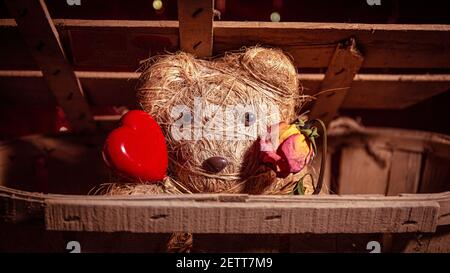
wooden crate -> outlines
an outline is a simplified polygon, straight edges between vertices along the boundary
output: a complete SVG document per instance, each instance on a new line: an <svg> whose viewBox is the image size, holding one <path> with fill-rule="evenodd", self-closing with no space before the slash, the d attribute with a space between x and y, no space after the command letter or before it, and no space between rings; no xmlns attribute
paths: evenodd
<svg viewBox="0 0 450 273"><path fill-rule="evenodd" d="M53 106L57 103L63 108L76 131L82 131L85 135L30 136L0 144L0 230L0 251L65 251L66 243L71 240L81 241L84 251L163 251L171 232L194 232L194 251L328 252L341 251L366 251L367 242L375 240L382 244L382 251L431 252L450 252L450 186L449 181L450 141L448 136L424 132L362 127L350 121L340 120L330 131L330 150L326 172L326 186L334 194L315 196L263 196L206 194L177 196L111 197L85 196L89 189L101 182L108 181L108 173L99 157L105 131L120 117L94 115L91 110L96 106L125 106L131 109L136 108L134 89L139 61L166 50L172 51L181 49L203 58L257 44L279 47L291 54L300 70L315 72L298 74L307 94L314 95L323 90L335 89L345 91L321 93L311 109L311 115L329 122L340 109L402 109L448 90L450 86L450 75L444 73L450 66L450 25L353 24L345 23L279 23L214 21L213 0L180 1L178 7L179 21L158 21L66 19L51 19L44 1L6 0L6 4L14 19L0 19L0 35L3 42L0 46L0 102L25 105L34 104ZM46 171L36 173L36 166L43 166ZM47 190L58 194L34 193ZM391 71L409 71L396 74Z"/></svg>
<svg viewBox="0 0 450 273"><path fill-rule="evenodd" d="M325 184L340 195L298 196L266 196L238 194L229 195L223 194L166 195L132 197L117 197L74 195L69 194L86 192L101 181L109 179L99 153L103 137L45 136L32 136L8 142L0 146L0 176L4 184L0 187L3 227L1 246L6 249L14 241L24 240L23 235L41 234L38 242L27 242L28 250L40 250L63 251L68 240L79 240L90 251L163 251L170 232L194 232L194 251L364 251L368 241L376 240L383 244L383 251L448 251L450 200L449 183L450 137L437 134L403 130L360 127L350 122L343 122L330 129L330 152ZM67 195L34 193L41 187L40 173L36 173L36 162L45 157L48 182L46 190ZM26 181L26 184L5 184L11 181ZM113 247L115 240L120 240L120 246Z"/></svg>

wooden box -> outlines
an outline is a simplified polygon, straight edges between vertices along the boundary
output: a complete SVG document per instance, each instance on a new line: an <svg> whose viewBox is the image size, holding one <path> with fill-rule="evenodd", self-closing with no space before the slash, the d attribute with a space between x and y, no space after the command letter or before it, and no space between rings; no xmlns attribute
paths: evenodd
<svg viewBox="0 0 450 273"><path fill-rule="evenodd" d="M341 109L403 109L450 89L450 30L450 25L420 24L289 23L214 21L213 0L182 1L178 3L179 21L165 20L158 21L130 20L52 19L43 1L5 0L6 7L14 18L0 19L0 107L40 105L51 107L57 103L62 107L73 127L73 133L53 135L33 135L0 143L0 251L49 251L64 252L69 241L79 241L83 252L111 251L116 252L166 252L166 244L172 232L193 232L193 252L369 252L368 243L374 241L380 243L382 252L450 252L450 136L411 130L363 127L351 120L339 119L330 126L325 182L328 193L314 196L277 196L209 194L114 197L86 195L92 187L108 180L108 171L103 164L100 151L106 133L120 117L116 115L97 115L92 109L107 106L137 108L134 91L139 61L161 52L181 49L203 58L257 44L280 47L291 55L300 71L299 77L307 94L317 95L317 100L311 108L311 115L330 122ZM342 90L323 94L322 90ZM44 188L50 194L37 193Z"/></svg>

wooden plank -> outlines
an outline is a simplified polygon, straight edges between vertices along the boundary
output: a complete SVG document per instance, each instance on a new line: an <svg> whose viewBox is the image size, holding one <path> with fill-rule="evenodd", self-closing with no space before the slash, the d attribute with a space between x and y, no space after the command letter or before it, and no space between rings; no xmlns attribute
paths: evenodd
<svg viewBox="0 0 450 273"><path fill-rule="evenodd" d="M434 156L441 157L447 161L450 157L450 137L443 134L413 130L373 127L364 127L360 125L353 120L348 118L340 118L332 122L330 129L327 131L330 145L337 147L353 146L358 147L364 147L369 142L373 146L379 149L391 150L396 149L413 152L420 153L432 151Z"/></svg>
<svg viewBox="0 0 450 273"><path fill-rule="evenodd" d="M422 154L408 151L394 150L392 155L391 162L391 167L389 175L389 180L388 184L387 195L397 195L401 193L414 193L418 192L418 190L421 172L421 166Z"/></svg>
<svg viewBox="0 0 450 273"><path fill-rule="evenodd" d="M450 253L450 226L446 225L447 226L439 226L435 233L404 234L395 234L393 237L393 246L392 251L396 252L413 253Z"/></svg>
<svg viewBox="0 0 450 273"><path fill-rule="evenodd" d="M214 51L218 53L233 49L256 44L280 47L291 54L297 67L327 67L334 52L337 43L354 37L358 44L364 51L364 62L363 67L368 68L380 67L403 68L439 68L448 68L450 60L450 25L426 25L374 24L321 23L307 23L285 22L280 23L260 22L223 22L214 22Z"/></svg>
<svg viewBox="0 0 450 273"><path fill-rule="evenodd" d="M77 21L73 24L66 20L55 20L55 24L61 33L67 32L66 36L70 38L70 41L65 41L70 45L75 68L79 70L93 70L100 71L104 70L123 71L136 71L140 66L141 61L145 60L152 56L173 52L179 49L179 30L177 21L134 21L100 20L96 21L84 20Z"/></svg>
<svg viewBox="0 0 450 273"><path fill-rule="evenodd" d="M403 109L433 96L450 90L450 79L449 75L437 74L426 74L420 75L416 74L408 75L382 74L357 74L354 79L349 93L343 103L342 107L346 108L361 109Z"/></svg>
<svg viewBox="0 0 450 273"><path fill-rule="evenodd" d="M7 0L6 3L10 12L14 17L18 25L19 30L29 49L32 56L43 73L43 76L49 88L65 112L74 130L91 130L95 129L95 124L83 95L80 84L75 75L71 66L67 60L56 30L43 0L38 1L14 0Z"/></svg>
<svg viewBox="0 0 450 273"><path fill-rule="evenodd" d="M338 194L386 194L388 180L392 153L388 150L367 144L369 145L361 147L347 147L342 150L338 183Z"/></svg>
<svg viewBox="0 0 450 273"><path fill-rule="evenodd" d="M6 206L1 212L1 219L14 223L19 223L41 213L45 214L46 228L52 230L91 231L112 232L117 231L158 233L163 232L225 233L253 233L257 234L282 233L338 233L433 232L439 223L438 217L449 214L448 208L442 209L441 204L450 203L450 192L440 194L403 196L399 197L366 196L262 196L209 194L185 195L127 196L115 196L111 197L99 196L44 195L24 192L0 187L0 199ZM19 210L15 204L21 203L26 204L32 202L45 205L38 211L30 211L31 206L26 206Z"/></svg>
<svg viewBox="0 0 450 273"><path fill-rule="evenodd" d="M92 188L97 186L101 183L109 181L111 175L110 171L104 163L100 150L104 142L106 135L86 135L80 136L69 135L61 136L41 136L35 135L21 138L17 140L12 140L6 143L0 143L0 185L16 188L29 191L58 193L87 194Z"/></svg>
<svg viewBox="0 0 450 273"><path fill-rule="evenodd" d="M135 94L135 88L139 74L130 72L88 72L83 71L74 73L80 82L84 92L85 98L90 105L99 106L126 106L134 109L138 107ZM20 104L32 104L55 105L56 101L43 80L41 71L0 71L0 85L2 89L0 92L0 98L2 102Z"/></svg>
<svg viewBox="0 0 450 273"><path fill-rule="evenodd" d="M316 95L316 100L310 114L312 118L319 118L327 125L334 118L347 95L354 77L359 70L362 64L364 59L357 48L355 40L353 38L343 43L339 43L327 69L324 80L321 84L320 90Z"/></svg>
<svg viewBox="0 0 450 273"><path fill-rule="evenodd" d="M179 38L180 36L180 49L184 51L192 54L198 57L209 57L212 55L213 43L213 20L214 0L178 0Z"/></svg>
<svg viewBox="0 0 450 273"><path fill-rule="evenodd" d="M424 169L422 174L420 187L419 192L424 193L431 193L444 191L450 189L450 159L447 157L438 156L431 154L427 154L425 157Z"/></svg>
<svg viewBox="0 0 450 273"><path fill-rule="evenodd" d="M287 204L275 203L269 207L265 204L246 202L229 202L209 203L202 206L191 201L170 201L160 200L156 202L134 201L127 201L127 207L122 202L112 201L89 201L69 200L46 200L46 225L49 230L99 231L112 232L118 231L139 232L169 232L219 233L350 233L434 231L437 219L439 204L430 202L406 203L399 201L389 207L379 202L365 202L349 209L350 203L313 203L299 202ZM130 221L130 217L135 220Z"/></svg>
<svg viewBox="0 0 450 273"><path fill-rule="evenodd" d="M296 66L302 68L324 68L328 66L338 43L353 36L364 52L365 59L362 68L450 68L450 25L378 24L318 23L299 23L241 22L219 21L213 23L214 29L213 54L221 54L229 50L236 50L243 46L264 45L280 47L293 56ZM148 58L151 47L151 55L165 50L174 51L178 49L178 22L174 21L78 20L55 20L57 30L70 32L71 44L73 49L76 69L97 70L120 70L133 71L139 66L139 61ZM4 69L21 69L13 64L19 59L26 61L21 55L24 51L19 47L2 44L0 48L9 50L0 61L0 66ZM9 45L19 43L14 29L16 24L8 19L1 19L3 39L9 41Z"/></svg>
<svg viewBox="0 0 450 273"><path fill-rule="evenodd" d="M437 75L408 75L368 74L356 74L352 86L341 108L392 109L400 109L414 104L450 89L450 75L443 74ZM137 107L135 92L135 88L139 74L134 72L105 72L75 71L76 75L80 81L87 100L90 105L121 105L133 108ZM13 103L48 104L54 104L55 100L43 81L41 72L32 70L27 71L15 70L0 70L0 84L2 88L0 95L1 100ZM305 89L305 94L312 95L318 91L325 74L299 74L299 79Z"/></svg>

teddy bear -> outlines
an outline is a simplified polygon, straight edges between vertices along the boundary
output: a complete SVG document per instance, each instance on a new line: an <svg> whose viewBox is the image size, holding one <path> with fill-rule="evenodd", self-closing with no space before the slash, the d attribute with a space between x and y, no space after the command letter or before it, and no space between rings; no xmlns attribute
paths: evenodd
<svg viewBox="0 0 450 273"><path fill-rule="evenodd" d="M144 111L154 118L161 127L166 141L169 162L168 173L171 182L184 192L193 193L227 193L280 194L292 192L300 178L308 174L308 165L314 155L313 148L307 136L302 133L298 125L298 119L302 105L308 100L308 96L304 96L298 79L297 72L290 58L279 49L256 47L252 47L238 52L228 53L222 57L211 60L202 60L183 52L157 57L149 60L143 68L137 87L138 101ZM312 187L305 187L307 191L311 193Z"/></svg>

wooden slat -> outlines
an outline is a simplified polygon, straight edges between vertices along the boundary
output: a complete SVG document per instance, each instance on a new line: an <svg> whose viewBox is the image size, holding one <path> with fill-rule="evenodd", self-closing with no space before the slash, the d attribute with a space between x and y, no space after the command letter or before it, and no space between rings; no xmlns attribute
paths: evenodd
<svg viewBox="0 0 450 273"><path fill-rule="evenodd" d="M433 232L438 224L446 224L445 217L449 216L450 192L438 194L404 195L398 197L352 196L265 196L207 194L185 195L119 196L97 196L45 195L14 190L0 186L0 199L5 206L0 219L14 223L26 221L45 214L47 230L96 231L108 232L115 231L146 232L152 233L181 231L203 233L340 233L416 232Z"/></svg>
<svg viewBox="0 0 450 273"><path fill-rule="evenodd" d="M243 45L253 45L257 43L264 45L268 45L280 47L290 53L299 67L327 67L338 43L353 36L364 52L364 62L363 67L369 68L378 67L405 68L417 67L430 68L448 68L450 64L450 25L411 25L389 24L358 24L336 23L301 23L237 22L217 22L214 26L214 50L218 52L239 48Z"/></svg>
<svg viewBox="0 0 450 273"><path fill-rule="evenodd" d="M198 57L207 57L211 56L213 47L213 14L214 0L178 0L179 38L180 36L180 49L186 52L191 53Z"/></svg>
<svg viewBox="0 0 450 273"><path fill-rule="evenodd" d="M427 234L396 234L393 238L393 252L418 253L450 253L450 225L438 227L435 233Z"/></svg>
<svg viewBox="0 0 450 273"><path fill-rule="evenodd" d="M354 79L349 93L342 106L346 108L384 109L400 109L408 107L433 96L450 90L450 75L434 74L412 75L362 74L357 74Z"/></svg>
<svg viewBox="0 0 450 273"><path fill-rule="evenodd" d="M112 229L137 232L161 232L164 227L168 233L179 230L181 222L185 224L184 228L188 231L211 233L217 232L268 233L295 233L310 232L325 233L348 232L352 233L381 232L427 232L434 229L436 225L450 225L450 192L435 194L403 194L399 197L374 195L370 196L340 196L332 195L310 196L269 196L208 194L192 195L162 195L133 197L125 196L45 195L15 190L8 188L0 187L0 221L22 223L30 221L43 221L43 216L55 210L56 216L48 216L50 220L61 229L95 229L99 231L108 231ZM48 155L56 165L48 164L49 168L56 168L51 173L59 175L64 178L53 177L56 183L66 179L67 170L77 171L84 167L84 176L93 177L94 172L84 164L88 163L95 170L99 170L88 155L96 157L96 162L100 163L101 157L97 151L101 138L96 143L91 135L83 139L68 135L56 137L33 136L14 141L0 143L0 155L8 175L20 172L17 181L28 181L23 166L33 174L32 160L38 155ZM450 155L449 148L450 140L443 135L403 130L358 128L350 129L353 125L346 123L347 129L339 131L335 121L330 129L330 145L346 145L335 140L337 136L348 143L358 145L372 139L374 148L410 151L415 152L436 151L441 162L448 161ZM362 162L352 168L368 169ZM0 179L1 183L16 182L10 179ZM6 165L17 165L17 172L12 172L12 168ZM75 180L82 174L74 173L70 178ZM381 157L377 149L372 149L371 153ZM83 163L79 166L77 158L83 158ZM363 183L367 181L367 175L360 178ZM61 158L70 159L67 166ZM108 225L109 219L116 224ZM82 182L89 181L83 176ZM77 168L65 168L72 165ZM442 164L439 168L449 166Z"/></svg>
<svg viewBox="0 0 450 273"><path fill-rule="evenodd" d="M345 147L349 146L358 147L365 147L369 142L372 147L389 151L395 150L402 150L410 152L421 153L432 151L434 156L445 160L443 162L450 160L450 137L443 134L421 131L390 128L364 127L358 124L354 120L347 118L341 118L332 122L328 131L328 137L330 145L337 147Z"/></svg>
<svg viewBox="0 0 450 273"><path fill-rule="evenodd" d="M7 0L6 3L10 12L14 17L18 25L21 36L25 41L32 56L43 73L44 80L65 112L74 130L92 130L96 127L87 104L84 99L82 90L79 82L75 75L71 66L67 60L56 30L43 0L38 1L14 0Z"/></svg>
<svg viewBox="0 0 450 273"><path fill-rule="evenodd" d="M424 159L425 160L424 169L422 174L420 187L418 192L425 193L431 193L436 192L443 191L450 188L450 159L445 157L438 156L431 154L427 154Z"/></svg>
<svg viewBox="0 0 450 273"><path fill-rule="evenodd" d="M147 59L152 56L168 52L173 52L179 49L179 30L177 21L125 21L101 20L95 21L85 20L55 20L56 27L62 32L67 32L66 36L71 38L67 43L70 44L75 68L79 70L102 70L125 71L136 71L140 66L140 62Z"/></svg>
<svg viewBox="0 0 450 273"><path fill-rule="evenodd" d="M299 68L324 68L328 66L336 47L339 42L355 37L365 56L363 68L450 68L450 25L353 24L341 23L302 23L234 22L214 22L214 37L213 46L215 55L230 50L235 50L247 46L259 44L280 47L294 57L295 63ZM149 47L152 55L166 49L172 51L178 49L178 21L146 21L54 20L59 31L68 31L72 40L76 69L97 70L121 70L134 71L138 66L138 61L149 57ZM11 69L17 58L22 59L20 48L8 47L9 53L4 55L5 59L0 60L1 67ZM14 23L8 20L0 20L4 39L13 44L17 44Z"/></svg>
<svg viewBox="0 0 450 273"><path fill-rule="evenodd" d="M392 153L388 150L373 146L368 145L364 147L347 147L343 149L340 161L340 168L338 182L338 194L386 194L388 180Z"/></svg>
<svg viewBox="0 0 450 273"><path fill-rule="evenodd" d="M104 163L101 153L101 147L105 141L106 135L92 135L84 134L81 136L70 135L58 136L42 136L34 135L10 141L7 144L0 142L0 185L31 191L44 192L73 193L71 194L87 194L92 188L97 186L103 182L109 181L110 175L110 171Z"/></svg>
<svg viewBox="0 0 450 273"><path fill-rule="evenodd" d="M439 203L433 200L428 201L418 198L411 200L365 197L331 197L325 198L319 197L309 198L260 196L255 198L243 195L239 199L232 196L211 195L189 196L166 196L150 197L135 199L124 197L119 198L83 197L70 196L45 199L46 227L51 230L96 231L110 232L119 231L156 233L161 232L175 232L179 231L199 233L265 233L363 233L386 232L431 232L435 230L439 211Z"/></svg>
<svg viewBox="0 0 450 273"><path fill-rule="evenodd" d="M450 89L450 75L415 75L357 74L341 108L392 109L401 109L415 104L423 100L446 91ZM76 75L79 79L88 102L93 105L120 105L132 107L137 107L134 89L140 74L132 72L98 72L76 71ZM0 98L4 101L19 103L54 104L55 100L42 79L42 73L38 71L0 70ZM324 74L300 74L299 78L305 88L304 93L312 95L318 91L324 78Z"/></svg>
<svg viewBox="0 0 450 273"><path fill-rule="evenodd" d="M387 191L387 195L397 195L401 193L414 193L418 192L418 190L421 172L421 167L422 153L415 153L410 151L394 150L392 156L391 160L391 164L389 176L389 182Z"/></svg>
<svg viewBox="0 0 450 273"><path fill-rule="evenodd" d="M323 81L320 86L319 95L316 95L316 100L311 110L310 116L313 118L320 118L326 126L335 116L338 110L341 106L347 95L354 77L359 70L362 64L364 59L358 50L354 38L338 45L329 65Z"/></svg>

